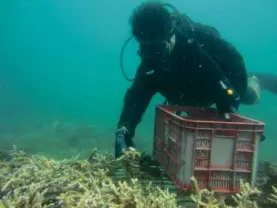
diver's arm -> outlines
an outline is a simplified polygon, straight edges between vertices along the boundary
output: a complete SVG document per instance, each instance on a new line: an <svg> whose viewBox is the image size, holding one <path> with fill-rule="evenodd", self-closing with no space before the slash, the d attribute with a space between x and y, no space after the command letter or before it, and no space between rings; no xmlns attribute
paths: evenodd
<svg viewBox="0 0 277 208"><path fill-rule="evenodd" d="M119 122L118 123L118 129L123 128L127 130L128 137L131 138L135 135L135 130L148 106L152 98L156 94L155 84L153 81L153 75L147 75L146 64L142 63L141 64L136 75L135 80L132 85L127 91L124 98L124 103Z"/></svg>
<svg viewBox="0 0 277 208"><path fill-rule="evenodd" d="M225 40L220 38L216 38L211 34L209 37L202 36L204 44L204 49L206 49L206 61L205 66L209 69L211 73L214 73L215 77L218 76L215 80L214 91L215 99L214 101L218 109L222 113L235 112L238 110L240 103L235 97L244 97L247 92L247 72L245 64L243 58L239 52L232 44ZM236 96L231 97L230 98L218 83L220 77L217 73L217 71L223 73L226 77L229 80L224 84L228 85L228 81L236 92ZM225 81L223 76L221 81ZM213 57L212 60L207 57ZM214 71L216 67L218 70Z"/></svg>

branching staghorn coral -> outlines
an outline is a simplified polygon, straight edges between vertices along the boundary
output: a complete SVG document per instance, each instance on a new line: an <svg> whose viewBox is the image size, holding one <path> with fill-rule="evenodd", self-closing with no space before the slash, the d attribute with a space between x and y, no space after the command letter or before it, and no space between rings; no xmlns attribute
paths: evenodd
<svg viewBox="0 0 277 208"><path fill-rule="evenodd" d="M192 200L197 204L197 208L203 207L208 208L258 208L257 202L253 200L252 199L253 196L257 196L261 195L262 192L256 188L251 188L250 184L248 183L244 183L241 179L240 182L240 186L241 192L233 196L232 197L236 205L234 206L229 206L225 204L224 200L219 200L219 199L215 197L215 193L214 191L210 191L206 189L200 190L198 186L197 179L193 177L191 178L195 193L191 195ZM269 199L270 201L277 204L277 189L273 187L275 194L271 194L271 195Z"/></svg>
<svg viewBox="0 0 277 208"><path fill-rule="evenodd" d="M58 161L39 156L29 156L23 152L15 148L11 153L12 159L9 161L0 161L0 208L58 208L91 208L96 207L125 208L158 208L162 207L173 208L177 208L176 199L176 195L149 184L145 186L141 183L140 178L136 179L139 174L139 160L141 156L138 152L126 152L122 157L115 159L108 155L98 154L96 150L93 151L88 160L81 160L77 157ZM195 188L195 193L191 195L191 199L196 203L197 207L211 207L215 208L228 207L223 201L217 198L214 191L202 190L199 189L196 179L192 176L192 183ZM234 196L236 206L231 206L238 208L242 207L247 208L256 207L255 201L250 200L250 196L261 192L251 189L249 184L241 182L241 192ZM129 175L131 180L114 180L114 171L118 168L123 168L125 173ZM277 196L276 188L270 198L272 203L276 203Z"/></svg>
<svg viewBox="0 0 277 208"><path fill-rule="evenodd" d="M16 150L12 150L11 154L13 158L10 162L1 162L0 183L1 192L0 193L0 208L21 207L39 208L66 207L88 208L95 207L128 208L136 207L140 208L149 207L167 207L171 208L176 207L175 195L149 185L147 188L143 188L138 181L134 178L129 182L120 181L116 182L110 177L111 173L116 166L122 165L121 162L139 156L136 152L128 153L127 151L125 156L116 160L109 156L99 155L94 150L88 161L75 158L59 161L51 160L43 157L35 156L28 156L24 153Z"/></svg>
<svg viewBox="0 0 277 208"><path fill-rule="evenodd" d="M204 189L200 190L198 184L198 183L195 177L192 177L191 179L193 187L194 187L195 193L191 195L192 200L197 204L197 208L204 207L211 208L215 208L219 207L223 205L223 202L218 200L215 196L215 192L214 191L210 191L206 189Z"/></svg>
<svg viewBox="0 0 277 208"><path fill-rule="evenodd" d="M238 208L257 208L257 202L255 201L251 201L251 196L257 195L258 197L261 193L261 191L259 191L256 187L252 189L249 183L245 183L241 180L240 179L240 184L241 192L236 194L237 195L233 196L234 201L238 204L237 207Z"/></svg>
<svg viewBox="0 0 277 208"><path fill-rule="evenodd" d="M273 191L272 195L271 193L268 199L271 203L276 204L277 204L277 187L276 189L273 185L272 187Z"/></svg>

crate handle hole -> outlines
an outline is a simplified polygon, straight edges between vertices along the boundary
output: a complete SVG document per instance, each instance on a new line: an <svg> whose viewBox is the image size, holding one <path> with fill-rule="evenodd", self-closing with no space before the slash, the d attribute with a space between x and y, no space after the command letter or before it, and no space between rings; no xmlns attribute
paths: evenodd
<svg viewBox="0 0 277 208"><path fill-rule="evenodd" d="M175 114L182 117L189 117L189 114L187 112L183 111L176 111Z"/></svg>

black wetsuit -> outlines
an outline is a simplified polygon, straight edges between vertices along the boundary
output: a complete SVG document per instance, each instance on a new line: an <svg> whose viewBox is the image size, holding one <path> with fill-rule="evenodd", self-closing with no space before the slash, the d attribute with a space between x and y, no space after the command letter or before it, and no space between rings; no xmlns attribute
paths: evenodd
<svg viewBox="0 0 277 208"><path fill-rule="evenodd" d="M123 108L118 125L118 128L125 126L131 139L134 136L135 130L150 102L152 97L158 92L165 97L169 104L180 105L201 106L208 107L215 103L218 109L224 108L224 103L218 93L217 81L211 72L213 64L204 57L200 56L199 51L195 45L188 44L188 38L181 32L176 34L176 44L172 52L165 62L148 63L142 60L136 74L134 82L125 95ZM195 38L201 47L211 56L221 69L241 98L241 104L247 96L247 71L242 57L236 49L229 43L220 37L217 31L212 27L199 24L195 24ZM182 31L182 28L177 28L177 31Z"/></svg>

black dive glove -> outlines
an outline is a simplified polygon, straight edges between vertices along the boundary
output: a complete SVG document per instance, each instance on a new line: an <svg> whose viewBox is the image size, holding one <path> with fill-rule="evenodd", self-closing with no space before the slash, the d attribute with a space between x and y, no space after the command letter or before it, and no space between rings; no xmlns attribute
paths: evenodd
<svg viewBox="0 0 277 208"><path fill-rule="evenodd" d="M116 158L120 157L123 153L125 151L129 148L132 147L134 147L134 145L130 137L126 128L125 127L121 127L121 128L117 130L115 136L116 134L115 143L115 156Z"/></svg>

